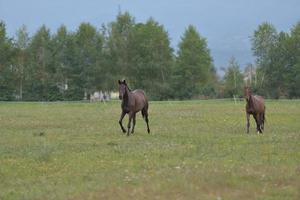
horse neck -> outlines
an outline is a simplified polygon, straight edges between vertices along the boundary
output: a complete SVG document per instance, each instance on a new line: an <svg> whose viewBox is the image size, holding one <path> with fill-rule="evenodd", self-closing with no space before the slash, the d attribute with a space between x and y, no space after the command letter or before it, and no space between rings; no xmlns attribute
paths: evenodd
<svg viewBox="0 0 300 200"><path fill-rule="evenodd" d="M254 108L254 101L253 96L254 95L250 94L248 102L248 104L250 108Z"/></svg>
<svg viewBox="0 0 300 200"><path fill-rule="evenodd" d="M129 100L131 95L132 95L132 91L131 93L129 89L126 85L125 90L125 92L123 100L123 105L128 105Z"/></svg>
<svg viewBox="0 0 300 200"><path fill-rule="evenodd" d="M127 85L125 89L126 93L124 94L127 94L128 100L129 98L132 94L132 93L128 87Z"/></svg>

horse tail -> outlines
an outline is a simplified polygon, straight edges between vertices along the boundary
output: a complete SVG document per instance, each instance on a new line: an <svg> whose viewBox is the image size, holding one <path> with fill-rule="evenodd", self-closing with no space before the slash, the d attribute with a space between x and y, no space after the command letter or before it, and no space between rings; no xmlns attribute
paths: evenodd
<svg viewBox="0 0 300 200"><path fill-rule="evenodd" d="M142 117L145 118L145 109L142 109L141 113L142 111Z"/></svg>
<svg viewBox="0 0 300 200"><path fill-rule="evenodd" d="M145 117L147 117L148 113L147 114L148 110L148 101L146 101L144 108L141 110L142 116L145 120Z"/></svg>
<svg viewBox="0 0 300 200"><path fill-rule="evenodd" d="M144 107L142 110L142 115L145 120L146 118L147 116L148 118L148 109L149 103L148 105L148 100L146 99Z"/></svg>

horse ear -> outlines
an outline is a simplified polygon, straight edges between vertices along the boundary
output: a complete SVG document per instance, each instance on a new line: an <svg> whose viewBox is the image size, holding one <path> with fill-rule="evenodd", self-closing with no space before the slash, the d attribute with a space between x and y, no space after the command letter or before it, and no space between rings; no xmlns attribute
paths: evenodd
<svg viewBox="0 0 300 200"><path fill-rule="evenodd" d="M126 80L124 78L123 83L126 84Z"/></svg>
<svg viewBox="0 0 300 200"><path fill-rule="evenodd" d="M118 80L118 84L121 84L121 82L122 81Z"/></svg>

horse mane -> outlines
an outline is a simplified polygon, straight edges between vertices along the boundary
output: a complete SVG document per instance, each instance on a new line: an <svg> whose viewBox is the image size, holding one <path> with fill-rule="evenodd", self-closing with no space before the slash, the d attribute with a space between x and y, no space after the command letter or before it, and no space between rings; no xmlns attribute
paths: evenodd
<svg viewBox="0 0 300 200"><path fill-rule="evenodd" d="M126 82L125 85L129 91L130 93L132 91L127 84Z"/></svg>

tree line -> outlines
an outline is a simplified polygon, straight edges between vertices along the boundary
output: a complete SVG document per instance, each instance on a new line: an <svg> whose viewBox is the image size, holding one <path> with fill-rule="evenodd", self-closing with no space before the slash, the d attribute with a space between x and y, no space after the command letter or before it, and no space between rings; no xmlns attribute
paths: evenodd
<svg viewBox="0 0 300 200"><path fill-rule="evenodd" d="M88 23L81 23L76 31L70 32L63 24L53 34L44 24L30 37L25 25L21 27L14 38L7 37L5 22L0 21L0 100L48 101L67 100L81 100L87 97L95 91L117 91L117 79L126 79L131 87L144 89L151 100L205 98L242 97L242 89L245 84L251 85L254 91L271 98L278 98L282 97L295 98L300 96L300 23L296 24L288 33L282 32L278 33L273 25L268 23L261 24L254 32L251 40L253 53L256 58L255 64L248 64L243 72L234 57L230 59L223 78L218 77L206 40L192 24L186 28L181 38L176 52L171 48L169 35L163 26L152 18L143 23L136 23L134 18L127 12L120 12L114 21L106 25L96 27Z"/></svg>

